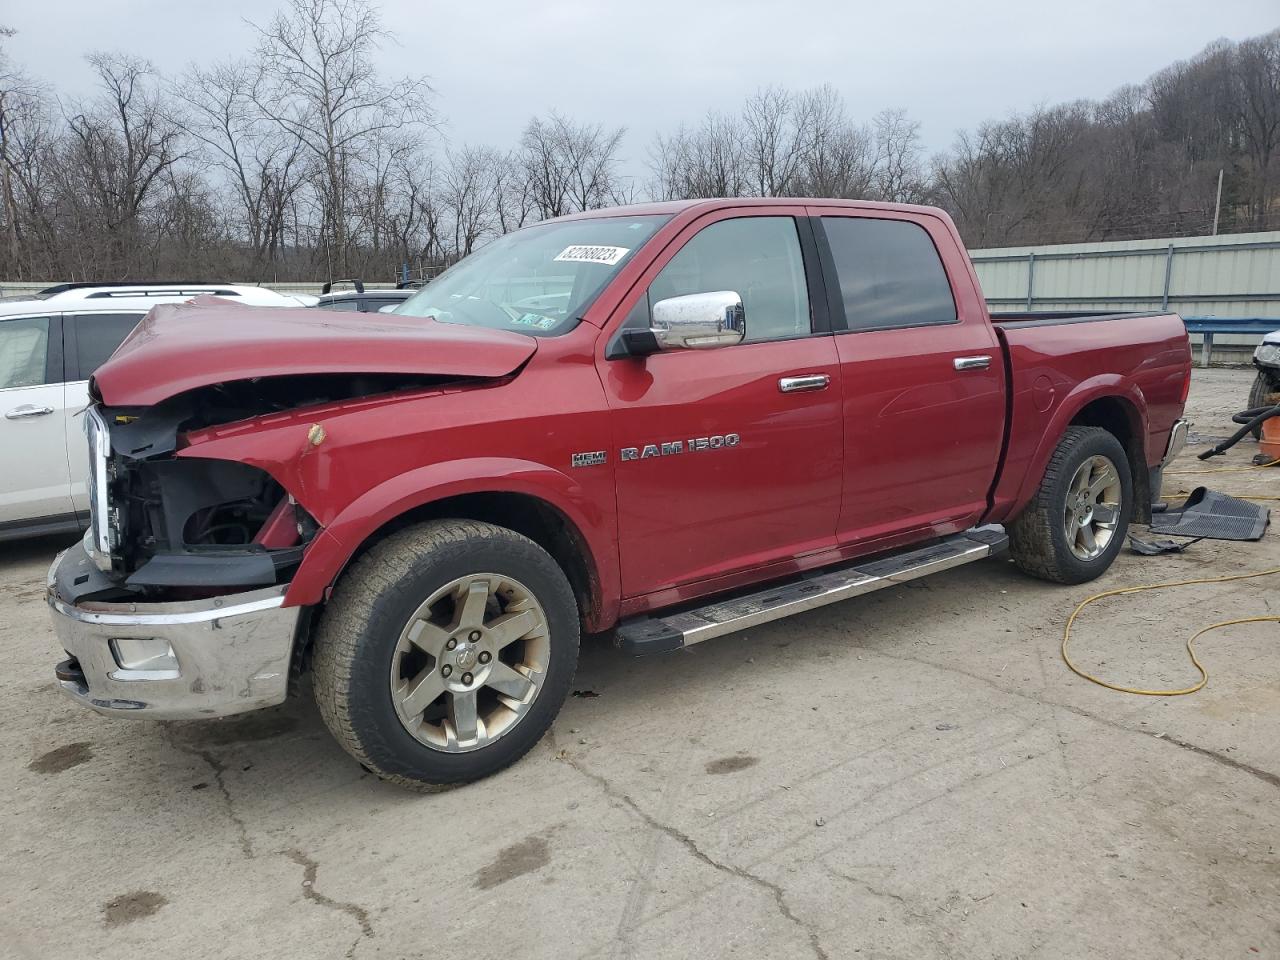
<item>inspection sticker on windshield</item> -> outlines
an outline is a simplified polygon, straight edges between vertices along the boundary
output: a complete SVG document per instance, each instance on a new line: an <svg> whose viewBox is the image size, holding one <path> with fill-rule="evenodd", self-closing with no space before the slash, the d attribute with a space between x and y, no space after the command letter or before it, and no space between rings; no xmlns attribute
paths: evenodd
<svg viewBox="0 0 1280 960"><path fill-rule="evenodd" d="M574 245L568 247L553 259L556 261L597 263L607 265L615 265L628 253L630 248L602 245Z"/></svg>

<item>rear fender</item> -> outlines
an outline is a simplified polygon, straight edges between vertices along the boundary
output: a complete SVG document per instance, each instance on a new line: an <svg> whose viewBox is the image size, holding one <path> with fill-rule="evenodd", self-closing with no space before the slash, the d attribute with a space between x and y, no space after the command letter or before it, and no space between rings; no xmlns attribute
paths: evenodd
<svg viewBox="0 0 1280 960"><path fill-rule="evenodd" d="M1014 518L1024 510L1034 496L1043 478L1052 455L1067 428L1086 406L1099 399L1114 398L1122 400L1130 422L1131 432L1141 446L1142 462L1149 462L1147 427L1148 417L1146 398L1134 382L1116 374L1102 374L1083 381L1076 385L1056 408L1042 431L1036 446L1012 498L1008 499L1008 488L1002 483L1007 495L1003 498L998 495L991 519L1000 522ZM1013 433L1033 427L1030 423L1019 424L1019 410L1014 409Z"/></svg>

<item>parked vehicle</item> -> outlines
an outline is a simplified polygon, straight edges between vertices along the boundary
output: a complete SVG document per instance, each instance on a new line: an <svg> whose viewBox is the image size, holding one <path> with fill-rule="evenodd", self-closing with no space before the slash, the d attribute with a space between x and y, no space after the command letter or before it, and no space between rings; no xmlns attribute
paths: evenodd
<svg viewBox="0 0 1280 960"><path fill-rule="evenodd" d="M196 296L214 294L241 303L272 306L303 305L300 300L257 287L185 282L181 283L70 283L50 287L33 296L0 301L0 472L0 539L81 531L87 523L88 509L85 485L88 463L81 412L88 404L88 378L150 309L158 303L177 302Z"/></svg>
<svg viewBox="0 0 1280 960"><path fill-rule="evenodd" d="M318 309L364 312L379 312L389 307L396 307L418 291L416 287L400 286L393 288L366 288L362 280L347 280L324 284L318 301L315 305ZM334 291L333 287L340 283L351 284L351 290Z"/></svg>
<svg viewBox="0 0 1280 960"><path fill-rule="evenodd" d="M1261 344L1254 350L1253 361L1257 373L1249 395L1246 409L1256 409L1275 404L1274 395L1280 394L1280 331L1275 331L1265 335ZM1261 425L1251 431L1256 440L1261 437Z"/></svg>
<svg viewBox="0 0 1280 960"><path fill-rule="evenodd" d="M111 716L205 719L282 702L291 676L310 668L322 716L343 747L378 776L409 785L474 780L514 762L545 733L571 686L581 632L615 631L620 648L636 654L664 652L1009 550L1022 570L1053 583L1080 583L1111 565L1132 519L1147 519L1162 467L1183 444L1191 352L1176 314L991 316L950 218L934 208L837 201L703 200L594 211L526 227L475 252L387 316L304 324L295 315L206 304L157 308L93 379L90 419L93 524L83 543L60 556L50 573L49 604L67 657L55 670L64 692Z"/></svg>

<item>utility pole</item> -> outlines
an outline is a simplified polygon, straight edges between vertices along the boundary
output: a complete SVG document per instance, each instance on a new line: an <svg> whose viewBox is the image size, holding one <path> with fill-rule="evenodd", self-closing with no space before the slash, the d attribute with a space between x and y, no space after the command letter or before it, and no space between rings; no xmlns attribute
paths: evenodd
<svg viewBox="0 0 1280 960"><path fill-rule="evenodd" d="M1221 203L1223 180L1223 168L1220 168L1218 177L1212 235L1216 236L1218 233L1219 219Z"/></svg>

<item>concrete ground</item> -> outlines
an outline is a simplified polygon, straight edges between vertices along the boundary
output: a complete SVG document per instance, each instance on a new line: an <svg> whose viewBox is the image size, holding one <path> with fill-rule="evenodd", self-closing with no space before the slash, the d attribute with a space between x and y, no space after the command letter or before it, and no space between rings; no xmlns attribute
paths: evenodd
<svg viewBox="0 0 1280 960"><path fill-rule="evenodd" d="M42 600L44 572L59 544L45 541L0 547L0 791L0 956L26 958L245 957L696 958L1280 957L1280 626L1264 622L1207 635L1199 644L1212 680L1200 694L1172 699L1125 696L1079 680L1058 658L1063 621L1078 601L1105 588L1280 567L1280 539L1273 530L1259 543L1197 542L1185 555L1144 558L1125 552L1101 582L1067 589L1033 581L996 559L659 658L631 661L600 642L585 648L575 690L550 736L512 769L478 784L430 796L405 792L372 779L332 742L309 698L230 722L169 724L108 720L75 707L55 690L50 671L59 654ZM1082 663L1117 681L1153 686L1194 680L1182 643L1192 631L1215 620L1280 612L1272 579L1114 598L1088 610L1074 646ZM1247 395L1249 370L1196 370L1190 408L1199 436L1224 436ZM1280 473L1205 476L1220 489L1280 497ZM1250 441L1208 469L1245 464L1256 449ZM1196 476L1170 476L1165 489L1190 489Z"/></svg>

